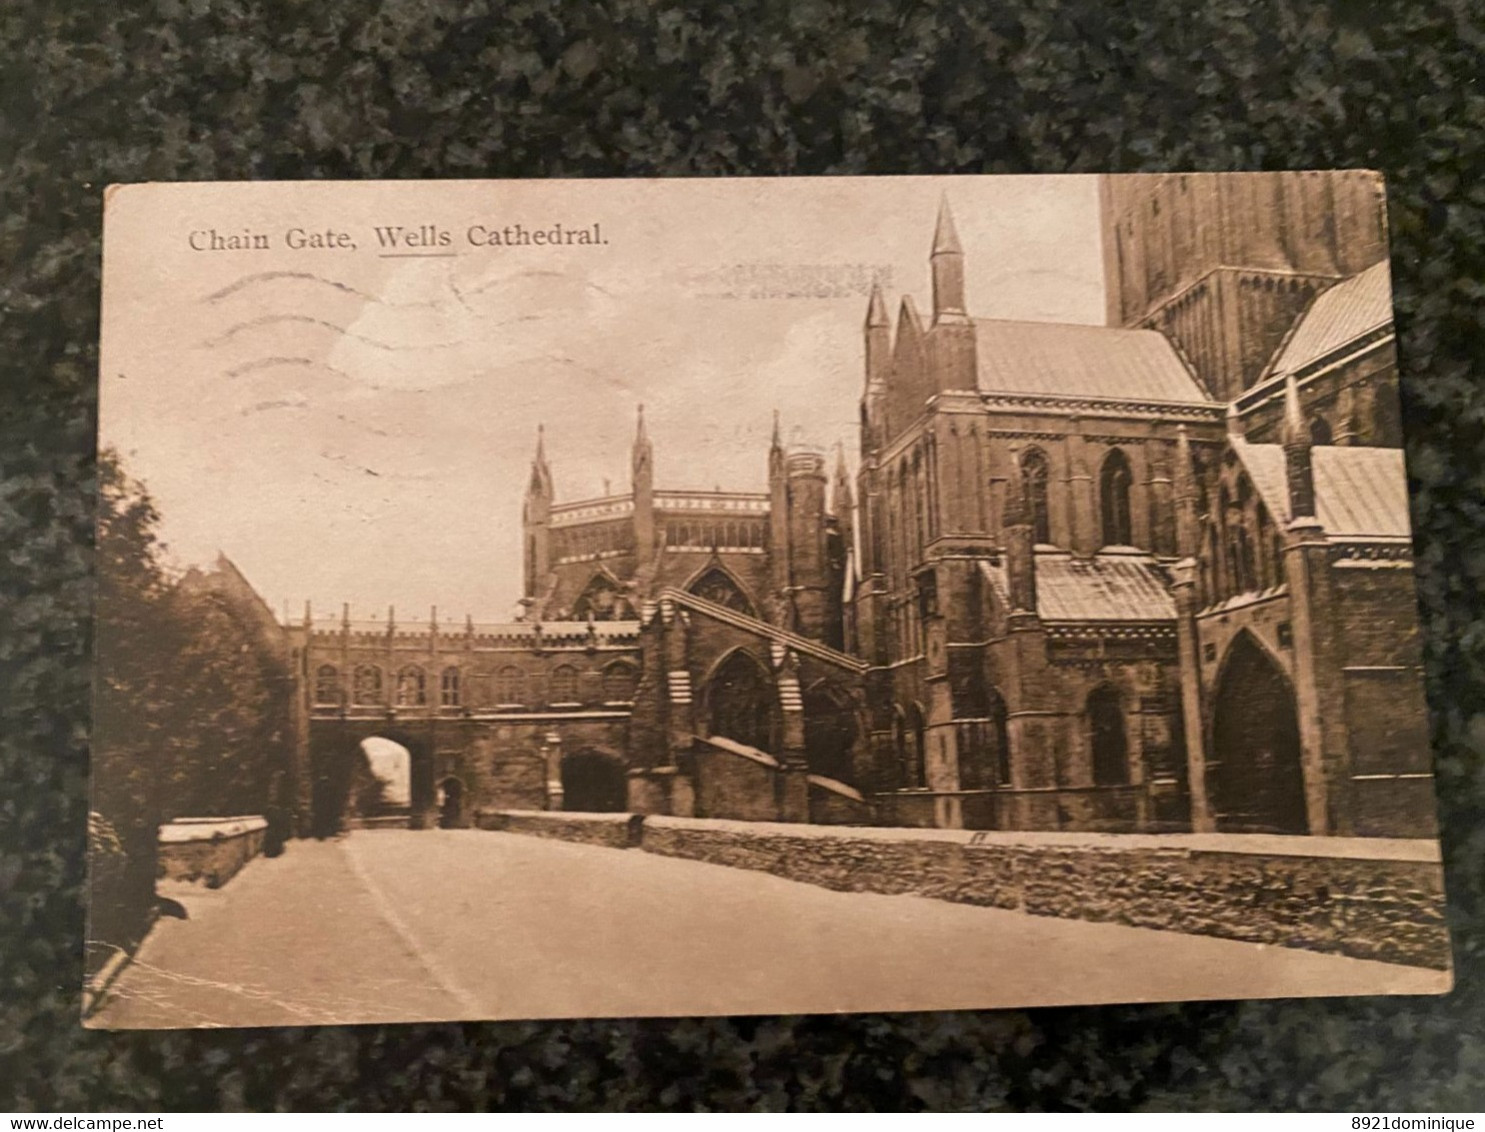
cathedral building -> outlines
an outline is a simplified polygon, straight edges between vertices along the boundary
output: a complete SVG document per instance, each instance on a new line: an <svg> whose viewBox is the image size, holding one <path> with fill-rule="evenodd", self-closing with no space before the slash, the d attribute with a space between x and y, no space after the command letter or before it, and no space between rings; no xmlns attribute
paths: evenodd
<svg viewBox="0 0 1485 1132"><path fill-rule="evenodd" d="M1211 831L1429 836L1433 809L1380 185L1367 173L1106 177L1101 192L1107 326L1005 320L976 311L949 202L942 202L928 256L932 290L924 306L873 290L865 313L858 467L782 443L777 421L756 492L658 488L656 450L639 411L626 491L564 500L539 434L522 512L524 616L508 626L310 618L288 635L302 678L319 828L335 826L349 752L370 735L391 736L413 752L413 821L471 824L482 809L563 807L735 818L1008 830Z"/></svg>
<svg viewBox="0 0 1485 1132"><path fill-rule="evenodd" d="M850 620L851 646L869 661L871 754L881 812L896 823L1001 828L1144 830L1181 829L1410 836L1431 833L1433 803L1421 678L1380 188L1369 174L1109 177L1102 192L1109 327L1071 326L972 317L965 292L964 253L945 202L931 249L932 302L926 317L905 297L893 323L878 292L867 307L859 476L861 575Z"/></svg>
<svg viewBox="0 0 1485 1132"><path fill-rule="evenodd" d="M841 647L845 532L836 513L852 510L843 453L837 451L833 506L827 506L826 458L812 449L785 452L777 418L767 464L767 491L757 492L656 489L654 478L655 455L641 407L631 454L630 490L600 498L557 502L543 436L539 435L522 517L526 608L530 619L612 620L635 617L644 602L671 586L837 647Z"/></svg>

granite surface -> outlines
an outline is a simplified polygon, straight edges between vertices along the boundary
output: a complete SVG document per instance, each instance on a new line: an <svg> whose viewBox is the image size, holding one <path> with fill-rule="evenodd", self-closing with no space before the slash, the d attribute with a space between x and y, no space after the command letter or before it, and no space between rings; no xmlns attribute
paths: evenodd
<svg viewBox="0 0 1485 1132"><path fill-rule="evenodd" d="M660 0L453 3L448 0L156 0L152 3L14 0L0 11L0 751L0 1107L47 1110L254 1107L336 1108L817 1109L1193 1107L1459 1111L1485 1104L1482 1004L1485 623L1474 612L1485 564L1485 392L1478 383L1485 307L1485 10L1470 0L1351 0L1315 9L1281 0L1125 4L1040 0L1020 6L753 0L682 7ZM137 1035L84 1032L78 1025L88 713L89 515L101 186L149 179L1202 170L1375 166L1389 176L1404 395L1458 990L1446 999L1306 1001L892 1016L379 1027Z"/></svg>

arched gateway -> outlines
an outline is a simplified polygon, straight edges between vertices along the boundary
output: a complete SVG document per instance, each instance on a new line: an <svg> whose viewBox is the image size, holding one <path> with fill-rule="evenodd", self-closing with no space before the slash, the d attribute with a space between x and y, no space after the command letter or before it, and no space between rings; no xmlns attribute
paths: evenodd
<svg viewBox="0 0 1485 1132"><path fill-rule="evenodd" d="M1217 687L1212 724L1213 763L1209 769L1219 830L1244 832L1308 833L1299 727L1293 693L1285 674L1246 631L1232 644Z"/></svg>
<svg viewBox="0 0 1485 1132"><path fill-rule="evenodd" d="M342 833L349 818L391 817L402 812L412 828L421 828L437 804L433 752L428 736L413 728L390 728L371 723L358 724L334 720L313 723L310 736L311 804L310 834L320 839ZM387 749L401 749L405 762L396 774L388 774L386 767L371 765L366 748L367 743ZM400 779L400 788L368 805L375 794L373 778Z"/></svg>

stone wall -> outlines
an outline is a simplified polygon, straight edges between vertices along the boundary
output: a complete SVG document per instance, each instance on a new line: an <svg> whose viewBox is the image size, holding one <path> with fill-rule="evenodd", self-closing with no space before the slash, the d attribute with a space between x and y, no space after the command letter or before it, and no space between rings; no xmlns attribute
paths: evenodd
<svg viewBox="0 0 1485 1132"><path fill-rule="evenodd" d="M479 829L509 832L596 845L612 848L629 848L639 844L642 818L637 815L621 814L581 814L539 811L484 811L477 814L476 823Z"/></svg>
<svg viewBox="0 0 1485 1132"><path fill-rule="evenodd" d="M226 883L262 851L267 824L263 816L251 815L228 818L185 818L161 825L159 832L158 874L160 878L203 883L210 888L217 888Z"/></svg>
<svg viewBox="0 0 1485 1132"><path fill-rule="evenodd" d="M822 827L646 816L624 832L647 852L754 870L841 891L916 895L1048 916L1107 922L1344 954L1348 956L1443 969L1450 965L1441 866L1434 844L1418 841L1199 834L1153 836ZM521 821L498 828L613 844L620 819L554 814L567 820L528 830Z"/></svg>

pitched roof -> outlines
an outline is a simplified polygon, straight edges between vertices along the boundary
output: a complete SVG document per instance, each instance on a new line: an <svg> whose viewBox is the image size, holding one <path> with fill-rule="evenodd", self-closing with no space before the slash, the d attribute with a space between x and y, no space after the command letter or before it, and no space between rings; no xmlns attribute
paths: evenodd
<svg viewBox="0 0 1485 1132"><path fill-rule="evenodd" d="M1066 551L1038 550L1035 559L1038 618L1050 622L1143 622L1172 620L1177 615L1167 576L1152 556L1139 552L1103 551L1089 559L1076 558ZM1004 565L983 564L984 572L1003 600L1008 600L1008 588Z"/></svg>
<svg viewBox="0 0 1485 1132"><path fill-rule="evenodd" d="M1337 350L1359 337L1392 321L1392 309L1389 264L1384 260L1340 282L1323 292L1312 301L1271 366L1271 371L1278 373L1295 372Z"/></svg>
<svg viewBox="0 0 1485 1132"><path fill-rule="evenodd" d="M1158 331L1043 322L975 319L980 389L988 394L997 392L1111 400L1196 403L1210 400L1175 352L1169 340Z"/></svg>
<svg viewBox="0 0 1485 1132"><path fill-rule="evenodd" d="M1411 532L1403 451L1393 448L1341 446L1315 446L1312 451L1317 517L1327 536L1334 539L1379 538L1410 538ZM1253 444L1234 438L1233 447L1277 523L1287 523L1290 518L1284 451L1278 444Z"/></svg>

